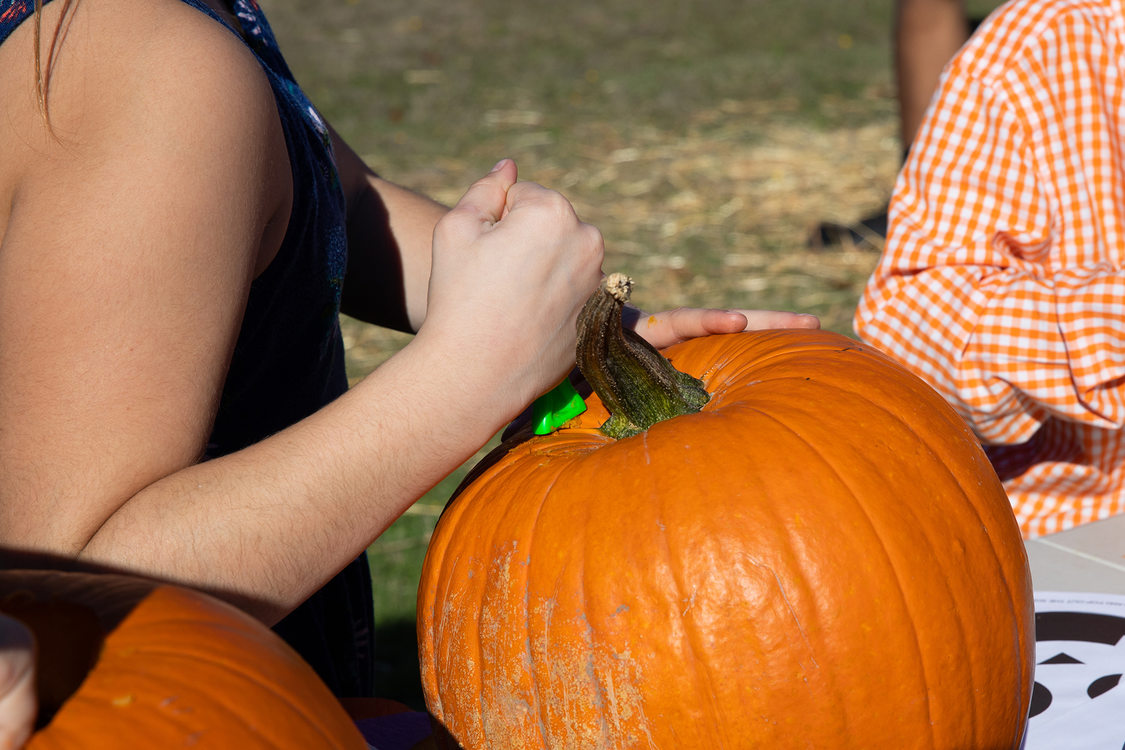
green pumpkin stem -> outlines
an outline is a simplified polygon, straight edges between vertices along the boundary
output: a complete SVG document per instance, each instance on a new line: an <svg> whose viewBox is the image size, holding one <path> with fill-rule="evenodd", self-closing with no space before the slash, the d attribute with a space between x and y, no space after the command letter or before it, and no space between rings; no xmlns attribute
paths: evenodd
<svg viewBox="0 0 1125 750"><path fill-rule="evenodd" d="M612 415L600 428L606 435L618 439L642 432L658 422L678 416L698 412L710 397L700 380L675 369L670 362L638 334L622 326L622 311L630 296L632 280L623 274L616 273L608 275L585 304L578 318L577 363L580 371Z"/></svg>

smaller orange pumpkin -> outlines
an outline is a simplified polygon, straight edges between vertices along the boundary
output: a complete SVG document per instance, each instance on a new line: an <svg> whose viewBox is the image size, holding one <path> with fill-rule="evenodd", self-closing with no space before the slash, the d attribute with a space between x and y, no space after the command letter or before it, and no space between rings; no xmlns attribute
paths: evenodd
<svg viewBox="0 0 1125 750"><path fill-rule="evenodd" d="M38 643L39 725L26 746L27 750L53 750L61 748L164 748L189 746L235 748L367 748L352 719L308 664L265 625L226 603L192 590L115 575L46 571L0 570L0 611L26 624Z"/></svg>

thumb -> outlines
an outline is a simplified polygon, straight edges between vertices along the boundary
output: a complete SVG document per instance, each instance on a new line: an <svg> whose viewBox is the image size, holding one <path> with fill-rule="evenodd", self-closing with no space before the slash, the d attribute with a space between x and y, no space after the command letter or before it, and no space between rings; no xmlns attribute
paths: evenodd
<svg viewBox="0 0 1125 750"><path fill-rule="evenodd" d="M490 226L501 220L506 212L508 191L517 182L517 168L515 162L506 158L495 165L489 174L473 183L450 212L449 220L462 224L461 228L469 230L468 223Z"/></svg>

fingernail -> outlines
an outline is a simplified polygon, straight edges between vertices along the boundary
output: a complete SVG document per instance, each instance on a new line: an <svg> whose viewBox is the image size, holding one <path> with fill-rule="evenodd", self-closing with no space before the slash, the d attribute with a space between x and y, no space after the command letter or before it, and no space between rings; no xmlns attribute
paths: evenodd
<svg viewBox="0 0 1125 750"><path fill-rule="evenodd" d="M490 174L499 171L509 159L505 158L497 162L495 166L490 170Z"/></svg>

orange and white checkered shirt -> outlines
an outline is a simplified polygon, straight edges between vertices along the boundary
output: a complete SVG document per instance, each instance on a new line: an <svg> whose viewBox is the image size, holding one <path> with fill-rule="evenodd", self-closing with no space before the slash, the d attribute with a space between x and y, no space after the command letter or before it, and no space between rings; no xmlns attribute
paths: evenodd
<svg viewBox="0 0 1125 750"><path fill-rule="evenodd" d="M855 320L857 335L905 363L947 398L980 435L1006 487L1025 537L1033 537L1125 511L1125 8L1122 0L1015 0L995 11L946 69L941 86L897 182L891 206L886 249L860 301Z"/></svg>

